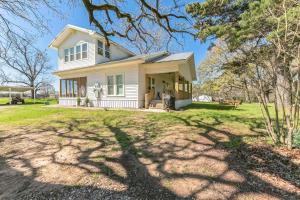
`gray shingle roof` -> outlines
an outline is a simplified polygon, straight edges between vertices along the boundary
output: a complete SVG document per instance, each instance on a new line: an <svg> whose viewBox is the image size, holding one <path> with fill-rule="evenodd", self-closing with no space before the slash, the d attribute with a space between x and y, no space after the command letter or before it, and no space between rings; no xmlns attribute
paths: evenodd
<svg viewBox="0 0 300 200"><path fill-rule="evenodd" d="M191 52L184 52L186 53L182 53L170 54L160 57L152 61L153 62L157 63L162 62L176 61L181 60L185 60L191 57L194 54Z"/></svg>

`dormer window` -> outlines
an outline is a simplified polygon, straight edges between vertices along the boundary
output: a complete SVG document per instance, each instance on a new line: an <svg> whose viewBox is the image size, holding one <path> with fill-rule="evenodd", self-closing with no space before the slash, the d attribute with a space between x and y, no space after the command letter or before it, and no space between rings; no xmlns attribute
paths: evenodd
<svg viewBox="0 0 300 200"><path fill-rule="evenodd" d="M103 42L98 40L98 54L103 56L103 50L104 52L103 46Z"/></svg>
<svg viewBox="0 0 300 200"><path fill-rule="evenodd" d="M110 50L109 46L108 46L102 42L103 41L98 40L98 46L97 50L98 54L104 56L104 54L106 58L110 59Z"/></svg>

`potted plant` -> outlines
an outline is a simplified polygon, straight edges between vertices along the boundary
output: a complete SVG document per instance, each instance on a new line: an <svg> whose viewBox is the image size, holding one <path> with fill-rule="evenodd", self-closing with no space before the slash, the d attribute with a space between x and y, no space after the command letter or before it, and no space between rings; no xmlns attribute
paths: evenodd
<svg viewBox="0 0 300 200"><path fill-rule="evenodd" d="M80 106L81 104L81 98L79 97L77 97L77 106Z"/></svg>
<svg viewBox="0 0 300 200"><path fill-rule="evenodd" d="M85 104L88 108L89 107L89 103L90 101L88 97L86 97L85 100Z"/></svg>

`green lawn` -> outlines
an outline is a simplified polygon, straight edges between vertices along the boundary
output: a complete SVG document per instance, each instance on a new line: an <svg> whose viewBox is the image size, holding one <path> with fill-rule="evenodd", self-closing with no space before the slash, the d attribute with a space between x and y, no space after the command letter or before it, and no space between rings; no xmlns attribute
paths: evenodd
<svg viewBox="0 0 300 200"><path fill-rule="evenodd" d="M38 100L36 104L20 105L12 108L1 110L0 121L0 126L39 126L42 124L55 124L56 120L67 121L76 119L89 121L88 126L92 124L100 124L109 121L109 123L137 123L138 119L145 119L146 127L150 122L152 128L161 128L179 125L191 126L204 129L207 128L213 128L230 131L237 135L244 137L248 137L254 135L260 135L263 131L263 122L258 104L243 104L237 110L227 106L223 106L213 103L194 103L183 111L179 111L166 113L154 113L137 111L133 111L107 110L109 111L99 110L73 109L67 108L50 108L43 105L44 100ZM53 100L51 103L55 103Z"/></svg>
<svg viewBox="0 0 300 200"><path fill-rule="evenodd" d="M36 98L35 103L33 99L25 99L25 104L34 104L32 103L40 104L44 104L46 102L50 102L48 103L53 104L57 103L57 100L53 99L37 99ZM0 105L5 105L9 103L9 98L4 97L0 97Z"/></svg>
<svg viewBox="0 0 300 200"><path fill-rule="evenodd" d="M9 98L6 98L0 97L0 105L3 104L7 104L9 102Z"/></svg>

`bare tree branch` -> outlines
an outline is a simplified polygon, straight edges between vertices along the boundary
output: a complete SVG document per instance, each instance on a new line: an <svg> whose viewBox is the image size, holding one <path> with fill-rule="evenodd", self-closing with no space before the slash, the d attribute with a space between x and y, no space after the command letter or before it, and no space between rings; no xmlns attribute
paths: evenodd
<svg viewBox="0 0 300 200"><path fill-rule="evenodd" d="M37 89L44 80L46 76L52 68L48 62L48 58L46 53L37 49L32 45L32 41L28 39L26 40L22 38L17 38L10 35L9 42L5 43L0 43L0 58L1 64L5 67L1 71L2 82L11 83L16 83L33 87ZM13 72L14 76L9 75L9 72Z"/></svg>
<svg viewBox="0 0 300 200"><path fill-rule="evenodd" d="M96 26L106 39L106 43L109 45L109 37L115 36L125 38L132 43L138 41L139 45L144 44L144 49L148 49L155 41L157 39L154 35L154 30L161 30L167 33L168 37L167 41L173 40L179 43L178 36L181 34L187 34L194 37L194 35L191 22L184 10L184 4L180 6L178 2L181 2L178 0L174 0L167 3L164 1L158 0L154 1L138 0L117 1L115 0L103 0L96 3L90 0L82 0L88 13L90 23ZM165 48L169 46L168 43Z"/></svg>

